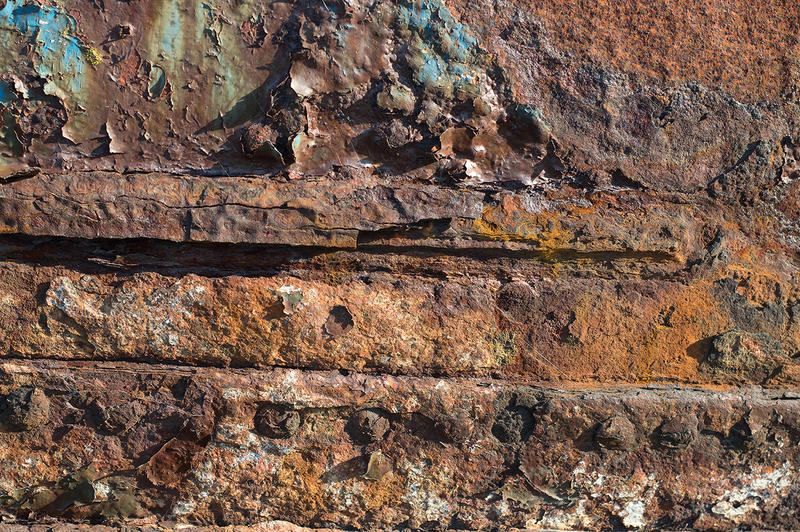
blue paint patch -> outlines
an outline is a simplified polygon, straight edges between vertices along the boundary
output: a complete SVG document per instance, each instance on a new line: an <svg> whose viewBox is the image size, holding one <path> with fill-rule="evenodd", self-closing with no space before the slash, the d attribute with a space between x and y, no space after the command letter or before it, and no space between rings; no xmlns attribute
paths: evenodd
<svg viewBox="0 0 800 532"><path fill-rule="evenodd" d="M478 91L477 83L478 77L477 67L481 64L480 52L477 39L470 34L466 26L457 22L440 0L405 0L400 3L397 14L397 22L399 26L415 34L409 47L409 62L414 72L415 81L430 90L434 90L448 96L452 96L454 92L474 93ZM416 44L412 43L416 38L420 39Z"/></svg>
<svg viewBox="0 0 800 532"><path fill-rule="evenodd" d="M163 69L157 65L152 65L150 73L150 79L148 87L148 95L151 99L155 99L161 96L166 86L166 75Z"/></svg>
<svg viewBox="0 0 800 532"><path fill-rule="evenodd" d="M12 90L11 85L4 81L0 80L0 104L5 105L15 100L16 96Z"/></svg>
<svg viewBox="0 0 800 532"><path fill-rule="evenodd" d="M425 86L436 87L443 81L442 78L445 74L446 70L446 66L440 57L428 57L426 61L422 65L417 68L416 73L417 80Z"/></svg>
<svg viewBox="0 0 800 532"><path fill-rule="evenodd" d="M517 103L510 106L508 110L509 112L529 121L544 122L544 118L541 111L527 104L519 104Z"/></svg>
<svg viewBox="0 0 800 532"><path fill-rule="evenodd" d="M26 4L24 0L8 0L0 13L0 29L15 30L20 32L33 43L33 52L39 59L34 61L34 66L38 74L60 90L59 96L69 96L78 97L88 86L86 78L87 64L83 51L86 47L76 35L76 21L61 8L38 4Z"/></svg>
<svg viewBox="0 0 800 532"><path fill-rule="evenodd" d="M162 4L163 13L161 21L160 33L160 44L159 53L166 59L170 60L177 66L180 58L182 58L184 47L184 18L181 12L181 3L174 1L167 1L166 5Z"/></svg>

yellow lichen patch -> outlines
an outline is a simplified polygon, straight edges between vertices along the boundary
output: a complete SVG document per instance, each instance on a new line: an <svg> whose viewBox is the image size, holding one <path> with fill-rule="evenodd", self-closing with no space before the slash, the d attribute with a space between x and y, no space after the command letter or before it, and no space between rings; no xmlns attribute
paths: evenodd
<svg viewBox="0 0 800 532"><path fill-rule="evenodd" d="M95 48L91 47L87 47L83 50L86 61L92 66L96 66L102 63L103 57L99 50Z"/></svg>
<svg viewBox="0 0 800 532"><path fill-rule="evenodd" d="M493 335L492 340L494 360L497 367L504 367L513 361L517 354L517 349L513 331L499 331Z"/></svg>

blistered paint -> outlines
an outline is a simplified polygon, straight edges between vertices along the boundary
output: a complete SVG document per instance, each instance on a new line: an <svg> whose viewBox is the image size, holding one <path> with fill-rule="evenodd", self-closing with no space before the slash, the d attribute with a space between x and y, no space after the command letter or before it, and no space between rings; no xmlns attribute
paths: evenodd
<svg viewBox="0 0 800 532"><path fill-rule="evenodd" d="M319 175L336 166L361 165L400 172L410 165L429 175L440 171L456 180L520 174L528 180L541 153L524 153L524 164L494 164L514 155L502 139L497 139L496 125L504 105L495 95L496 84L489 79L490 59L467 27L457 21L441 1L348 2L346 6L312 0L290 5L268 5L259 0L202 0L186 3L179 0L158 0L134 13L117 5L102 23L94 11L72 17L62 7L23 5L14 0L3 8L1 25L12 28L1 49L22 54L25 39L37 42L34 53L20 56L20 71L31 78L32 99L46 92L59 97L42 100L48 120L19 128L25 151L36 155L37 164L72 170L160 170L177 172L199 170L228 175L274 173L292 165L291 171ZM440 143L436 122L445 118L457 102L475 102L478 95L483 107L469 123L482 132L477 146L492 155L470 158L469 150L432 155L431 147ZM420 129L401 122L381 125L373 135L365 121L341 121L357 99L397 117L419 114L425 125ZM244 150L243 135L252 126L260 127L275 149L269 153ZM377 99L366 92L373 88L380 90ZM7 127L6 143L13 139Z"/></svg>

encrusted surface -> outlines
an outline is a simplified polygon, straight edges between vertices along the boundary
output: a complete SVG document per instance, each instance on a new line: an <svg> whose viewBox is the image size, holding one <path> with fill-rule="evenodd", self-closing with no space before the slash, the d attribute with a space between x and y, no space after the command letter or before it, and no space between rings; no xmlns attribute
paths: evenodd
<svg viewBox="0 0 800 532"><path fill-rule="evenodd" d="M790 507L796 505L800 334L800 149L797 16L792 2L566 2L419 0L177 1L7 0L0 9L0 309L2 509L15 526L80 527L79 521L168 529L183 523L250 526L265 530L316 528L797 529Z"/></svg>
<svg viewBox="0 0 800 532"><path fill-rule="evenodd" d="M400 247L372 244L352 250L263 246L180 244L163 242L4 237L6 260L2 265L0 314L7 325L0 332L6 356L65 359L142 360L213 366L323 368L404 374L486 375L578 382L674 382L795 385L800 377L795 356L800 330L794 281L780 277L779 265L762 262L759 277L740 280L749 248L733 253L738 241L718 239L720 250L704 250L688 265L671 256L652 255L644 251L547 253L536 249Z"/></svg>
<svg viewBox="0 0 800 532"><path fill-rule="evenodd" d="M2 438L4 507L23 516L53 515L71 518L159 518L217 525L252 523L279 518L301 525L354 528L555 528L642 527L648 522L662 528L746 526L752 524L795 529L795 515L780 510L797 501L797 473L793 467L800 411L797 395L749 390L722 392L660 388L556 390L497 381L380 376L288 370L244 371L129 364L41 362L14 360L2 364L3 423L16 422Z"/></svg>

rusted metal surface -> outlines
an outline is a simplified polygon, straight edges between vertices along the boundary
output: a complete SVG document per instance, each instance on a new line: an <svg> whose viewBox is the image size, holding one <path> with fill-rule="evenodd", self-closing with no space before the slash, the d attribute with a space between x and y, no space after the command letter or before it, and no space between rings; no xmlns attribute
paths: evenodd
<svg viewBox="0 0 800 532"><path fill-rule="evenodd" d="M581 2L365 0L6 0L0 7L0 451L3 518L21 527L53 520L66 531L80 520L166 529L184 524L253 526L257 529L348 528L796 529L797 473L796 391L800 382L800 113L796 6L789 2Z"/></svg>
<svg viewBox="0 0 800 532"><path fill-rule="evenodd" d="M678 529L690 523L710 529L756 524L788 529L797 527L797 516L781 510L798 498L794 451L798 438L798 401L795 396L751 390L725 392L667 389L552 390L492 381L349 375L279 369L259 373L132 364L34 362L15 360L2 364L3 424L15 419L13 431L1 433L5 506L25 515L52 515L74 519L129 520L138 527L156 523L169 527L186 519L202 525L230 525L281 519L331 528L578 529L607 529L609 521L633 530L654 522L656 527Z"/></svg>

